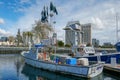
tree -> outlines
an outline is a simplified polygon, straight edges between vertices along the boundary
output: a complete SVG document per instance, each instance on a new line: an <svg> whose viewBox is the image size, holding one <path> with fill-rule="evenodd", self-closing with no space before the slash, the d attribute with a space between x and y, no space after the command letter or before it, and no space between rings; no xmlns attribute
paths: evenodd
<svg viewBox="0 0 120 80"><path fill-rule="evenodd" d="M10 44L14 43L15 39L15 37L13 36L9 36L8 39Z"/></svg>
<svg viewBox="0 0 120 80"><path fill-rule="evenodd" d="M33 32L28 31L29 32L26 32L27 37L28 35L28 42L31 42L33 34L31 33Z"/></svg>
<svg viewBox="0 0 120 80"><path fill-rule="evenodd" d="M17 46L21 45L19 44L22 43L22 37L20 33L20 29L18 29L18 31L16 39L17 40L16 43L17 41Z"/></svg>
<svg viewBox="0 0 120 80"><path fill-rule="evenodd" d="M71 45L69 44L65 44L65 47L71 47Z"/></svg>
<svg viewBox="0 0 120 80"><path fill-rule="evenodd" d="M32 36L33 38L33 33L30 31L26 31L28 32L23 32L22 36L23 34L23 42L25 46L29 46L28 45L29 42L33 43Z"/></svg>
<svg viewBox="0 0 120 80"><path fill-rule="evenodd" d="M40 41L40 39L46 39L48 37L49 33L53 31L53 28L47 23L43 23L39 20L40 21L36 21L34 27L32 28L32 32L33 32L35 37L36 37L38 44Z"/></svg>
<svg viewBox="0 0 120 80"><path fill-rule="evenodd" d="M24 47L26 44L26 36L27 36L26 32L24 32L22 33L23 43Z"/></svg>
<svg viewBox="0 0 120 80"><path fill-rule="evenodd" d="M91 46L91 43L87 43L86 47L87 46Z"/></svg>
<svg viewBox="0 0 120 80"><path fill-rule="evenodd" d="M62 41L58 41L58 46L60 47L64 47L64 42Z"/></svg>

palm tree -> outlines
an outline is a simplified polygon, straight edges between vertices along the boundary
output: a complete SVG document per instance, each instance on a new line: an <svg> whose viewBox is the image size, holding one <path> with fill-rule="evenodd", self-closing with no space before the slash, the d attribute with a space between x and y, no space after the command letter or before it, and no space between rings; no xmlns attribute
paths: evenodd
<svg viewBox="0 0 120 80"><path fill-rule="evenodd" d="M26 32L23 32L22 34L23 40L23 44L25 47L26 43Z"/></svg>
<svg viewBox="0 0 120 80"><path fill-rule="evenodd" d="M39 20L40 21L37 21L36 20L35 25L32 30L35 35L35 36L37 40L37 42L40 42L40 39L46 39L49 35L49 33L53 31L53 28L47 23L43 23Z"/></svg>
<svg viewBox="0 0 120 80"><path fill-rule="evenodd" d="M10 45L14 43L15 39L15 37L13 36L9 36L8 38Z"/></svg>
<svg viewBox="0 0 120 80"><path fill-rule="evenodd" d="M28 42L31 42L32 40L32 36L33 36L32 32L29 31L27 32L26 33L28 37Z"/></svg>
<svg viewBox="0 0 120 80"><path fill-rule="evenodd" d="M21 42L22 44L22 37L20 31L20 30L19 28L16 36L17 47L18 45L19 47Z"/></svg>
<svg viewBox="0 0 120 80"><path fill-rule="evenodd" d="M29 41L30 42L33 43L32 39L33 35L34 34L30 31L26 31L28 32L23 32L23 43L28 46Z"/></svg>

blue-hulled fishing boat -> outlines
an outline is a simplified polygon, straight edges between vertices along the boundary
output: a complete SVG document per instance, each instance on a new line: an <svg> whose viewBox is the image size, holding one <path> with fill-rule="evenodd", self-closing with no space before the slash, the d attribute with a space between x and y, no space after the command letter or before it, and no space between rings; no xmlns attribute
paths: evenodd
<svg viewBox="0 0 120 80"><path fill-rule="evenodd" d="M81 46L83 47L79 46L81 47L75 46L72 48L72 53L73 53L75 58L82 58L80 57L84 58L88 58L89 61L104 61L106 63L111 63L111 58L116 58L116 63L120 63L120 53L119 52L115 53L110 53L102 54L102 51L101 53L99 52L95 52L95 49L92 47L91 47ZM117 47L118 47L118 46L117 45ZM119 48L120 50L120 47Z"/></svg>

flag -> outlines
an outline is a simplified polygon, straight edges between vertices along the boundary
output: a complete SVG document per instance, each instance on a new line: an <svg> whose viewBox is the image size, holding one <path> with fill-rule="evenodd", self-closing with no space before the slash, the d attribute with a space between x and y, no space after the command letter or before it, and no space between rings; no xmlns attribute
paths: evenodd
<svg viewBox="0 0 120 80"><path fill-rule="evenodd" d="M50 11L54 11L52 12L57 14L56 15L58 14L56 7L54 6L52 2L50 2Z"/></svg>
<svg viewBox="0 0 120 80"><path fill-rule="evenodd" d="M48 5L46 8L47 11L46 12L48 17Z"/></svg>
<svg viewBox="0 0 120 80"><path fill-rule="evenodd" d="M44 5L43 11L42 9L41 16L42 16L41 19L42 22L48 22L48 14L47 9Z"/></svg>
<svg viewBox="0 0 120 80"><path fill-rule="evenodd" d="M54 11L56 14L57 16L58 13L56 7L54 5Z"/></svg>
<svg viewBox="0 0 120 80"><path fill-rule="evenodd" d="M50 11L53 11L54 9L53 3L51 1L50 3Z"/></svg>
<svg viewBox="0 0 120 80"><path fill-rule="evenodd" d="M42 10L41 14L43 17L44 13L43 10Z"/></svg>
<svg viewBox="0 0 120 80"><path fill-rule="evenodd" d="M44 22L44 11L42 9L41 16L41 21Z"/></svg>
<svg viewBox="0 0 120 80"><path fill-rule="evenodd" d="M44 5L44 17L46 17L46 10Z"/></svg>

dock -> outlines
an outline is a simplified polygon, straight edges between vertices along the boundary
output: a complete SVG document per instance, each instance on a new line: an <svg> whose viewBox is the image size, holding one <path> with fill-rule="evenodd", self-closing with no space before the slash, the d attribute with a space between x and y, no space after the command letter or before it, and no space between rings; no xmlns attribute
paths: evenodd
<svg viewBox="0 0 120 80"><path fill-rule="evenodd" d="M0 47L0 54L4 54L15 53L16 54L17 53L21 53L23 51L28 51L28 47Z"/></svg>
<svg viewBox="0 0 120 80"><path fill-rule="evenodd" d="M27 47L0 47L0 54L4 54L15 53L16 54L17 53L18 54L22 52L23 51L28 51L30 49ZM70 48L57 48L56 53L70 53Z"/></svg>
<svg viewBox="0 0 120 80"><path fill-rule="evenodd" d="M120 64L117 64L113 66L114 65L108 64L104 64L104 70L102 70L106 73L108 73L115 76L119 76L120 74Z"/></svg>

